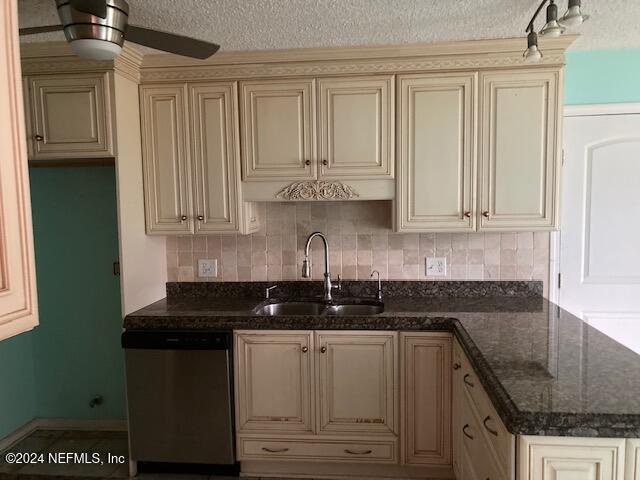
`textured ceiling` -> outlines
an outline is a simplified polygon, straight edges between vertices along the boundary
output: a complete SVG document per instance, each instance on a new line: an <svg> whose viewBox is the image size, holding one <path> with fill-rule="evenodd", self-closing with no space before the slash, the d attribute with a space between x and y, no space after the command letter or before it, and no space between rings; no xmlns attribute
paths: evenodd
<svg viewBox="0 0 640 480"><path fill-rule="evenodd" d="M130 23L187 35L219 43L224 51L243 50L429 42L524 36L525 27L538 4L538 0L130 0ZM602 1L584 0L582 9L593 16L579 31L582 35L571 48L584 49L626 47L640 47L640 0L608 0ZM28 27L58 23L54 0L19 0L20 27ZM61 32L24 37L25 41L63 40L65 36ZM566 0L558 0L560 13L566 9ZM542 27L544 10L537 21L537 29Z"/></svg>

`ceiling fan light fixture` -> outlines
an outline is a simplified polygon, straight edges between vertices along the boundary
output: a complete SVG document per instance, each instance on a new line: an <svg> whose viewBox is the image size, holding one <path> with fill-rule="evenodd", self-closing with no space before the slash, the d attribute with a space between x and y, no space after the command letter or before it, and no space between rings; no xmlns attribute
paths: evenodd
<svg viewBox="0 0 640 480"><path fill-rule="evenodd" d="M581 0L569 0L567 12L565 13L559 21L560 24L568 28L573 28L578 27L585 21L589 18L589 15L583 14L581 10Z"/></svg>
<svg viewBox="0 0 640 480"><path fill-rule="evenodd" d="M77 39L70 42L70 47L75 54L82 58L97 60L112 60L118 56L122 51L122 47L115 43L103 40L93 39Z"/></svg>
<svg viewBox="0 0 640 480"><path fill-rule="evenodd" d="M563 26L558 23L558 8L556 4L552 0L546 10L546 23L540 32L540 35L551 37L557 37L564 33L565 29Z"/></svg>
<svg viewBox="0 0 640 480"><path fill-rule="evenodd" d="M541 52L538 47L537 40L537 35L534 31L530 31L527 38L528 45L527 49L523 52L524 61L527 63L537 63L541 60L543 56Z"/></svg>

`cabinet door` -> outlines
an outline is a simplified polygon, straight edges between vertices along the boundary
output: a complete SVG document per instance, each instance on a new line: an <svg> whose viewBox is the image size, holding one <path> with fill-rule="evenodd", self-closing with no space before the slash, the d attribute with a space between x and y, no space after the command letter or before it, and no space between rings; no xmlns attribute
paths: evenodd
<svg viewBox="0 0 640 480"><path fill-rule="evenodd" d="M318 350L319 418L319 433L384 433L393 434L396 430L397 400L397 334L384 332L324 332L316 332L316 345Z"/></svg>
<svg viewBox="0 0 640 480"><path fill-rule="evenodd" d="M196 233L223 232L239 231L240 222L244 217L239 196L240 181L239 174L240 167L237 134L237 92L235 82L190 86L192 149L193 176L195 199Z"/></svg>
<svg viewBox="0 0 640 480"><path fill-rule="evenodd" d="M191 201L190 171L185 114L186 96L186 87L182 84L151 86L141 86L142 135L146 224L148 234L168 234L193 232L194 224Z"/></svg>
<svg viewBox="0 0 640 480"><path fill-rule="evenodd" d="M626 469L625 480L640 480L640 439L628 439L626 445Z"/></svg>
<svg viewBox="0 0 640 480"><path fill-rule="evenodd" d="M244 180L291 180L316 178L315 127L315 96L313 80L286 79L278 80L241 82L242 141L243 175Z"/></svg>
<svg viewBox="0 0 640 480"><path fill-rule="evenodd" d="M28 134L31 160L109 157L114 155L112 135L109 75L105 72L95 74L74 74L33 76L28 78L29 97L28 102L29 117Z"/></svg>
<svg viewBox="0 0 640 480"><path fill-rule="evenodd" d="M402 352L401 383L403 412L402 416L403 434L403 462L407 464L432 465L450 465L452 461L451 428L451 387L452 340L450 336L436 333L402 333L400 339Z"/></svg>
<svg viewBox="0 0 640 480"><path fill-rule="evenodd" d="M471 231L475 229L475 148L476 74L424 74L420 75L406 75L399 77L400 160L398 164L396 203L396 230L401 231L422 231L426 232L449 231Z"/></svg>
<svg viewBox="0 0 640 480"><path fill-rule="evenodd" d="M237 433L252 433L259 432L308 433L313 431L313 385L312 381L313 361L312 347L313 341L311 332L297 331L281 331L277 332L273 331L240 331L235 333L235 377Z"/></svg>
<svg viewBox="0 0 640 480"><path fill-rule="evenodd" d="M553 480L566 478L573 480L621 480L626 479L624 469L624 451L625 439L586 438L568 437L545 437L523 436L518 438L519 446L519 463L518 480Z"/></svg>
<svg viewBox="0 0 640 480"><path fill-rule="evenodd" d="M462 382L462 362L461 360L463 353L460 346L456 340L453 344L452 373L452 440L453 462L454 473L456 473L457 478L466 478L463 474L465 466L465 458L463 446L461 415L462 417L464 388Z"/></svg>
<svg viewBox="0 0 640 480"><path fill-rule="evenodd" d="M340 179L349 177L368 178L392 178L394 160L394 88L392 75L379 76L336 78L327 78L318 80L320 121L319 138L320 177L330 179Z"/></svg>
<svg viewBox="0 0 640 480"><path fill-rule="evenodd" d="M482 179L480 185L481 193L480 230L549 230L557 227L558 217L558 190L561 163L558 158L561 151L560 135L561 95L561 70L535 70L485 74L481 76L482 92L481 150L480 148Z"/></svg>
<svg viewBox="0 0 640 480"><path fill-rule="evenodd" d="M0 75L3 79L0 83L0 340L31 329L38 323L33 241L28 173L24 140L24 125L19 47L17 2L11 1L0 2L0 36L3 40L0 44Z"/></svg>

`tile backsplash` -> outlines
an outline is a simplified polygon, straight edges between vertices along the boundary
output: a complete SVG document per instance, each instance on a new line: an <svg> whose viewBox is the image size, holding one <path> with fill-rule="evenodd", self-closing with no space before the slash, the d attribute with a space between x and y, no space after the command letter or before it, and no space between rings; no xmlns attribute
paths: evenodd
<svg viewBox="0 0 640 480"><path fill-rule="evenodd" d="M431 280L542 280L545 284L545 293L549 272L549 234L545 232L495 233L453 233L402 234L391 231L391 201L312 202L263 203L258 205L263 225L260 232L250 235L229 234L219 235L167 237L168 281L271 281L300 279L304 246L307 236L314 231L321 231L327 235L330 251L330 272L335 279L339 273L345 279L369 279L372 270L379 270L383 279ZM443 277L425 277L425 257L447 257L447 275ZM313 239L311 253L314 279L321 279L324 271L323 249L321 239ZM218 277L198 278L198 259L218 259Z"/></svg>

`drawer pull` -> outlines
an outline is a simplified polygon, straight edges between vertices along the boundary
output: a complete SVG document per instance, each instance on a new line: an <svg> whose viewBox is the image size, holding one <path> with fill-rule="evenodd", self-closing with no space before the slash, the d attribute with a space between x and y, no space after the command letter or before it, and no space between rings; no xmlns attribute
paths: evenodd
<svg viewBox="0 0 640 480"><path fill-rule="evenodd" d="M465 374L463 378L464 383L471 387L474 387L475 385L474 383L469 380L470 374Z"/></svg>
<svg viewBox="0 0 640 480"><path fill-rule="evenodd" d="M36 134L34 137L36 141L42 141L44 140L44 136L40 135L41 134Z"/></svg>
<svg viewBox="0 0 640 480"><path fill-rule="evenodd" d="M367 455L372 453L372 450L362 450L358 451L349 449L345 449L344 452L348 454L355 455Z"/></svg>
<svg viewBox="0 0 640 480"><path fill-rule="evenodd" d="M285 448L273 449L265 447L262 447L262 450L271 453L281 453L289 451L289 448Z"/></svg>
<svg viewBox="0 0 640 480"><path fill-rule="evenodd" d="M469 425L467 424L466 423L463 427L462 431L464 435L468 438L472 440L475 438L467 432L467 428L469 428Z"/></svg>
<svg viewBox="0 0 640 480"><path fill-rule="evenodd" d="M491 428L487 425L487 423L491 418L492 417L488 416L483 420L483 424L486 430L493 435L497 437L498 435L498 431Z"/></svg>

